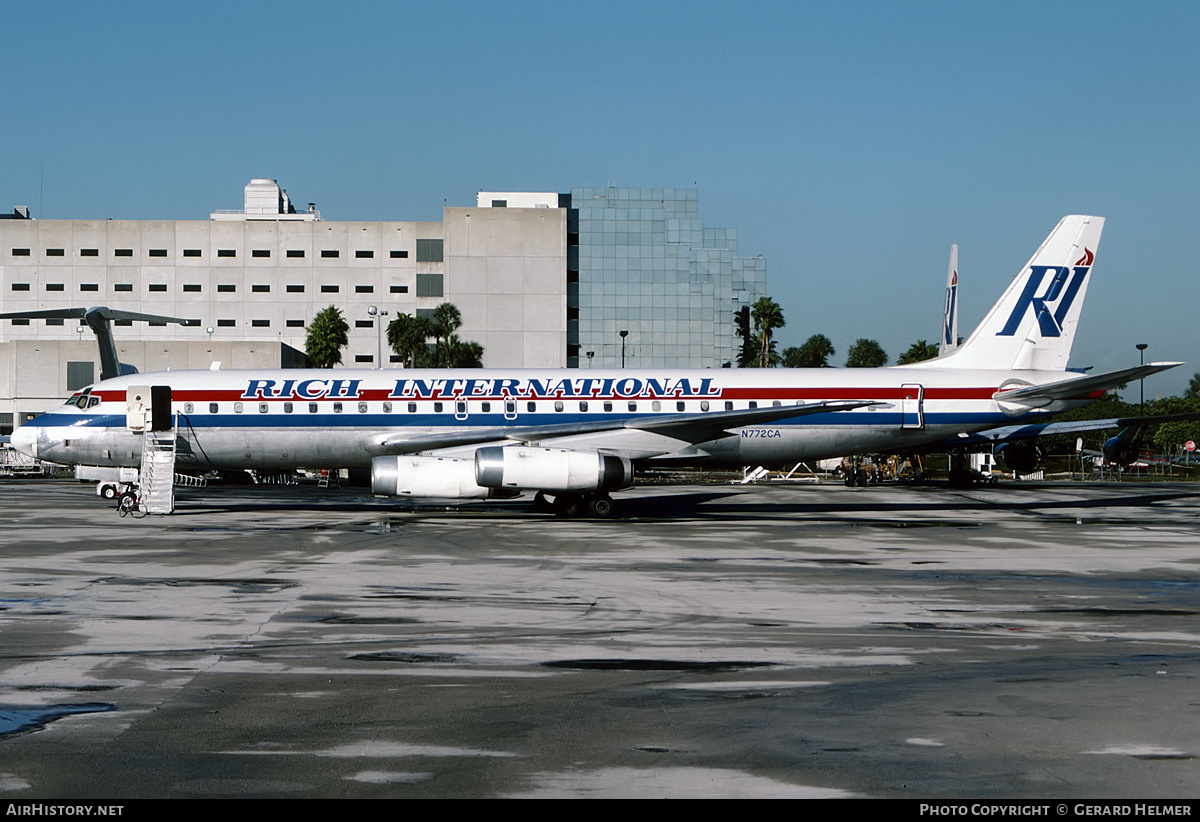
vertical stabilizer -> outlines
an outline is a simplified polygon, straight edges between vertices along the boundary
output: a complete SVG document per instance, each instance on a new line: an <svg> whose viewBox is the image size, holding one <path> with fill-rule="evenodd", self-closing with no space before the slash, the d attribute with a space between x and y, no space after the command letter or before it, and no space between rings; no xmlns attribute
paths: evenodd
<svg viewBox="0 0 1200 822"><path fill-rule="evenodd" d="M1022 269L970 337L952 354L934 362L947 367L1005 369L1065 370L1068 360L1104 222L1102 217L1073 215L1064 217Z"/></svg>
<svg viewBox="0 0 1200 822"><path fill-rule="evenodd" d="M944 356L955 350L958 346L958 247L955 243L951 248L948 272L941 338L939 346L939 356Z"/></svg>

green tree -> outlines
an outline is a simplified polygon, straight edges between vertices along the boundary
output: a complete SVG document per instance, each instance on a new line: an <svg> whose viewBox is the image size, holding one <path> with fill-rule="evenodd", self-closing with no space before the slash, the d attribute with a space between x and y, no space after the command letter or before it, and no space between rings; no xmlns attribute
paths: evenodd
<svg viewBox="0 0 1200 822"><path fill-rule="evenodd" d="M757 366L763 368L772 366L778 363L779 358L774 349L773 332L777 329L786 326L782 310L778 303L768 297L764 296L756 301L751 310L751 317L754 323L754 336L758 346Z"/></svg>
<svg viewBox="0 0 1200 822"><path fill-rule="evenodd" d="M330 368L342 362L341 349L347 345L349 327L340 310L332 305L318 313L307 328L305 350L310 366L318 368Z"/></svg>
<svg viewBox="0 0 1200 822"><path fill-rule="evenodd" d="M461 311L453 303L446 302L439 305L434 309L430 325L431 334L435 339L434 357L436 366L447 367L452 367L453 355L453 347L450 343L451 338L458 342L455 333L462 324Z"/></svg>
<svg viewBox="0 0 1200 822"><path fill-rule="evenodd" d="M737 367L753 367L757 359L757 354L751 329L750 318L750 306L743 306L735 312L735 331L741 342L737 362Z"/></svg>
<svg viewBox="0 0 1200 822"><path fill-rule="evenodd" d="M929 343L919 338L911 347L897 358L897 365L901 365L925 361L936 358L939 352L937 344Z"/></svg>
<svg viewBox="0 0 1200 822"><path fill-rule="evenodd" d="M1200 372L1196 372L1190 381L1189 386L1184 395L1185 398L1200 398Z"/></svg>
<svg viewBox="0 0 1200 822"><path fill-rule="evenodd" d="M814 334L799 347L789 347L783 351L783 366L791 368L810 368L829 367L829 358L835 355L836 351L830 340L822 334Z"/></svg>
<svg viewBox="0 0 1200 822"><path fill-rule="evenodd" d="M389 345L401 358L406 368L429 367L433 363L428 351L427 339L433 335L432 324L426 317L416 317L401 313L387 326L387 337Z"/></svg>
<svg viewBox="0 0 1200 822"><path fill-rule="evenodd" d="M884 366L888 361L888 357L880 345L874 340L860 338L850 347L846 367L857 368L872 368Z"/></svg>

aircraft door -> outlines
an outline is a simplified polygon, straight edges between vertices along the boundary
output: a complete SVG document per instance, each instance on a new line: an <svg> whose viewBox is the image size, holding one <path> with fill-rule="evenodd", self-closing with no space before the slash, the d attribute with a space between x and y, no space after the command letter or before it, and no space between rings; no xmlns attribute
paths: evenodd
<svg viewBox="0 0 1200 822"><path fill-rule="evenodd" d="M468 416L468 407L466 399L455 399L455 418L458 420L466 420Z"/></svg>
<svg viewBox="0 0 1200 822"><path fill-rule="evenodd" d="M919 384L902 384L901 389L901 428L919 430L925 427L923 403L923 386Z"/></svg>
<svg viewBox="0 0 1200 822"><path fill-rule="evenodd" d="M506 397L504 401L504 416L506 420L515 420L517 416L517 403L515 399Z"/></svg>

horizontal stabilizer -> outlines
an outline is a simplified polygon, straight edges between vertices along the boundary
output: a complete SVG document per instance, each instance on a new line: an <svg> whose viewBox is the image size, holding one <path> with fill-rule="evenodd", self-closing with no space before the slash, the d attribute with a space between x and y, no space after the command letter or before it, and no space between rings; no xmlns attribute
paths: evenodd
<svg viewBox="0 0 1200 822"><path fill-rule="evenodd" d="M998 391L992 397L999 402L1020 404L1036 407L1055 400L1076 399L1086 399L1110 389L1121 386L1138 379L1179 366L1183 362L1161 362L1142 365L1122 370L1043 384Z"/></svg>

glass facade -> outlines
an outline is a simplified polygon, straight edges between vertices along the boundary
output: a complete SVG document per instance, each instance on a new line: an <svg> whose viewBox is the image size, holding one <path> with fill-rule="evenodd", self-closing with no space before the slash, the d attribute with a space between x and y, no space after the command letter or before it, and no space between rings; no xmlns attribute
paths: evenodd
<svg viewBox="0 0 1200 822"><path fill-rule="evenodd" d="M577 299L571 310L573 328L568 333L570 364L583 368L621 367L623 351L625 367L707 368L736 362L738 347L734 319L736 310L766 295L766 260L738 257L738 230L706 228L701 223L696 189L630 189L610 188L572 188L568 223L569 243L578 240ZM569 270L574 264L574 247L568 252Z"/></svg>

